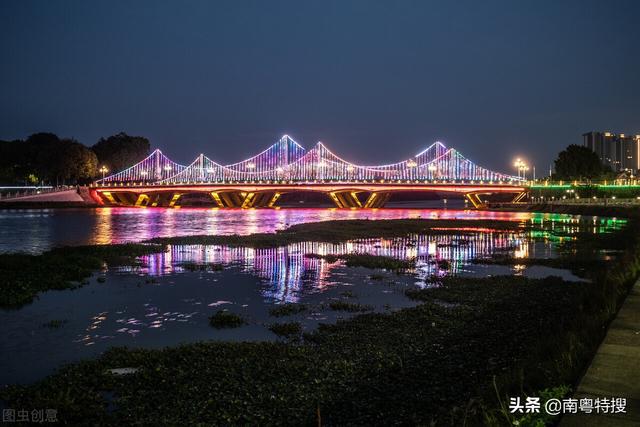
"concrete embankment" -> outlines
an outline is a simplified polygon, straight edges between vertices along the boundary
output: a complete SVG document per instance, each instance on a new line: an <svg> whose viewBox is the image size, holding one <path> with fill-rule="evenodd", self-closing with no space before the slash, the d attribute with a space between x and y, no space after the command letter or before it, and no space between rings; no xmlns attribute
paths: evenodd
<svg viewBox="0 0 640 427"><path fill-rule="evenodd" d="M582 413L563 417L560 427L585 426L609 426L613 427L634 426L640 426L640 280L634 286L622 306L616 317L610 325L605 338L598 350L586 373L579 384L576 391L572 397L579 400L584 399L591 401L606 399L611 403L611 399L626 399L623 412L612 411L609 407L604 411L594 411L590 414Z"/></svg>
<svg viewBox="0 0 640 427"><path fill-rule="evenodd" d="M38 194L27 194L4 199L0 199L0 208L47 208L70 207L93 207L97 206L90 196L86 187L76 187L62 190L46 192Z"/></svg>
<svg viewBox="0 0 640 427"><path fill-rule="evenodd" d="M521 205L503 206L496 207L490 206L488 210L497 211L526 212L557 213L562 214L596 216L619 217L637 217L640 213L640 208L636 207L616 206L590 205L581 205L541 204L519 204Z"/></svg>

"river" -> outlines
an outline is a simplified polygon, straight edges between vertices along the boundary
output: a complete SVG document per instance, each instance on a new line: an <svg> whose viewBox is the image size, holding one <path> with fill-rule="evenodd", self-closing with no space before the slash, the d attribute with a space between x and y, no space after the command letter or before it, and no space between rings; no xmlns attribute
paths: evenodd
<svg viewBox="0 0 640 427"><path fill-rule="evenodd" d="M244 210L234 209L186 208L178 209L156 208L99 208L95 209L28 209L0 210L0 252L18 252L38 253L56 246L92 244L104 244L141 241L156 237L210 234L248 234L262 232L271 232L296 224L308 222L348 219L383 219L416 218L449 219L456 218L475 219L492 218L518 221L532 217L530 213L504 213L458 209L380 209L370 210L318 209L254 209Z"/></svg>

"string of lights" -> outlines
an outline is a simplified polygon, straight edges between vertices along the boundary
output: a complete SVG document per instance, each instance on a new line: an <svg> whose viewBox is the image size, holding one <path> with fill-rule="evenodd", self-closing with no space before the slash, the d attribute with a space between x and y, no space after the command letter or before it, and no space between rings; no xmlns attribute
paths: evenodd
<svg viewBox="0 0 640 427"><path fill-rule="evenodd" d="M255 156L233 164L222 165L201 154L190 164L185 166L172 161L159 150L155 151L142 161L124 170L99 180L100 183L139 182L144 183L167 184L201 182L224 182L281 181L303 182L316 181L337 181L346 182L368 180L408 181L412 180L449 181L522 181L524 177L519 177L492 171L477 165L453 148L447 148L442 142L435 142L414 157L395 163L383 165L363 166L352 163L340 157L327 148L322 142L318 142L312 149L307 150L286 134L280 140Z"/></svg>

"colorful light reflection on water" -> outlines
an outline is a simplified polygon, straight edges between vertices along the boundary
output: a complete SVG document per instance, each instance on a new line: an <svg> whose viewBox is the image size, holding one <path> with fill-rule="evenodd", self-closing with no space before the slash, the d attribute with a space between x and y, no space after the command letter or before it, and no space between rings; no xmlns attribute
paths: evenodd
<svg viewBox="0 0 640 427"><path fill-rule="evenodd" d="M456 209L371 209L361 210L327 209L259 209L239 210L192 208L175 209L155 208L102 208L98 209L46 209L0 210L0 252L11 252L20 251L36 253L61 245L104 244L146 240L155 237L213 234L248 234L260 232L272 232L298 223L347 219L389 219L412 218L447 219L492 219L506 221L546 220L550 218L557 222L576 220L568 215L530 213L526 212L497 212Z"/></svg>
<svg viewBox="0 0 640 427"><path fill-rule="evenodd" d="M260 232L272 232L292 225L309 222L348 219L390 219L413 218L448 219L490 219L520 221L531 218L531 213L492 212L450 209L378 209L356 210L332 209L215 209L193 208L174 209L158 208L103 208L95 209L0 210L0 252L15 251L40 252L55 246L90 244L105 244L147 240L154 237L212 234L248 234Z"/></svg>
<svg viewBox="0 0 640 427"><path fill-rule="evenodd" d="M513 250L527 256L530 250L528 241L522 239L522 233L512 232L485 231L481 232L457 234L416 235L404 238L384 239L369 239L340 243L300 242L277 248L258 249L242 247L238 248L214 245L170 245L167 252L142 257L143 267L138 270L141 274L157 276L184 272L184 263L209 264L238 264L244 272L257 275L265 281L264 297L278 301L296 302L302 293L321 291L330 284L330 273L343 264L339 261L331 262L320 258L306 256L310 254L325 255L331 254L338 255L354 253L364 253L407 260L416 259L415 277L417 283L424 284L429 277L456 273L474 258L489 256L497 251Z"/></svg>

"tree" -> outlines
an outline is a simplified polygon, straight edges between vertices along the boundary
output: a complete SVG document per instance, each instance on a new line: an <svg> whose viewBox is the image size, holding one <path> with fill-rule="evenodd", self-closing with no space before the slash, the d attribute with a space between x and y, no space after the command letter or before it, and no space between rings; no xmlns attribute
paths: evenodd
<svg viewBox="0 0 640 427"><path fill-rule="evenodd" d="M24 146L23 150L27 155L29 159L24 166L33 172L40 180L45 181L52 182L56 181L60 172L60 168L58 164L60 162L61 140L56 134L41 132L29 136L24 142Z"/></svg>
<svg viewBox="0 0 640 427"><path fill-rule="evenodd" d="M62 139L57 145L55 153L51 153L51 161L50 178L52 181L54 177L57 183L61 178L63 182L69 180L76 182L91 179L97 175L97 157L93 151L76 141L71 139Z"/></svg>
<svg viewBox="0 0 640 427"><path fill-rule="evenodd" d="M561 180L574 180L593 179L600 178L611 170L604 166L598 156L591 150L583 146L572 144L559 153L558 157L555 161L555 171L554 178Z"/></svg>
<svg viewBox="0 0 640 427"><path fill-rule="evenodd" d="M97 157L100 166L105 166L112 172L120 171L138 162L146 157L150 151L150 144L148 139L140 136L130 136L123 132L109 137L105 139L101 138L92 148Z"/></svg>
<svg viewBox="0 0 640 427"><path fill-rule="evenodd" d="M33 160L30 160L29 154L25 148L25 142L20 140L13 141L0 141L0 183L9 184L25 184L29 175L34 175L34 171L30 164Z"/></svg>
<svg viewBox="0 0 640 427"><path fill-rule="evenodd" d="M33 184L40 182L47 182L55 184L64 183L70 181L74 183L91 180L97 176L97 158L94 152L82 144L72 139L60 139L57 135L50 133L37 133L30 136L25 140L7 141L0 141L0 181L10 183Z"/></svg>

